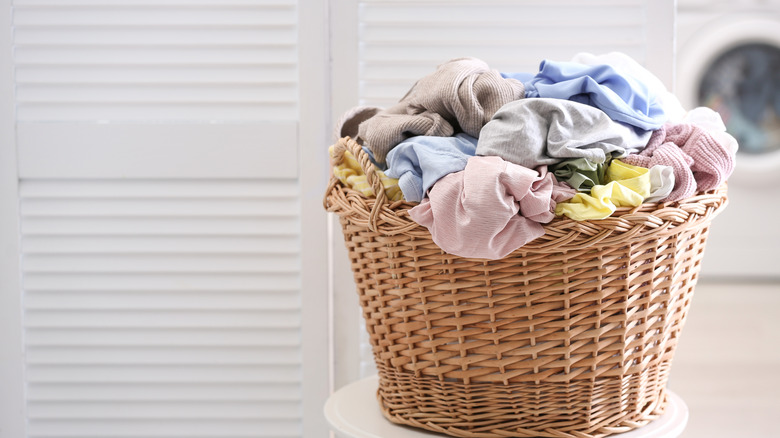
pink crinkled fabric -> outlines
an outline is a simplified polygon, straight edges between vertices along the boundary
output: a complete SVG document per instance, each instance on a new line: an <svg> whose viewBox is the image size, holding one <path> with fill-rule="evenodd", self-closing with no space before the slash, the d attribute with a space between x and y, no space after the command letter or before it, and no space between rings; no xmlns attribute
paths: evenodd
<svg viewBox="0 0 780 438"><path fill-rule="evenodd" d="M675 186L670 195L660 202L672 202L692 196L699 191L711 190L721 185L733 173L735 161L735 153L727 146L718 141L706 130L690 124L667 124L653 133L646 148L638 154L634 154L621 158L623 162L634 165L649 168L655 165L671 166L674 170Z"/></svg>
<svg viewBox="0 0 780 438"><path fill-rule="evenodd" d="M438 181L429 192L429 196L408 212L413 220L429 229L434 242L448 253L469 258L500 259L545 233L541 223L550 222L555 216L554 212L556 204L573 197L576 191L557 182L552 173L548 173L545 166L540 166L537 171L505 161L497 156L477 156L469 159L463 171L449 174Z"/></svg>

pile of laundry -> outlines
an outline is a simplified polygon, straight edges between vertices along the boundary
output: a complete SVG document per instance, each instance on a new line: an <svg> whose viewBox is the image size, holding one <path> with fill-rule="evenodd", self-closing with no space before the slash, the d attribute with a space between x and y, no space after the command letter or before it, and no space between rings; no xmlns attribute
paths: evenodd
<svg viewBox="0 0 780 438"><path fill-rule="evenodd" d="M542 61L538 73L501 73L476 58L459 58L440 65L436 71L418 81L397 104L387 109L361 106L348 111L337 123L335 137L348 136L359 142L374 164L389 199L420 203L409 210L410 217L430 230L434 242L447 252L464 257L499 259L545 233L542 225L561 215L577 220L607 219L617 208L677 201L720 186L733 172L738 144L726 131L719 114L703 106L686 112L661 81L631 58L619 52L598 56L582 53L568 62ZM347 152L345 161L333 168L333 173L344 184L369 196L375 196L356 158Z"/></svg>

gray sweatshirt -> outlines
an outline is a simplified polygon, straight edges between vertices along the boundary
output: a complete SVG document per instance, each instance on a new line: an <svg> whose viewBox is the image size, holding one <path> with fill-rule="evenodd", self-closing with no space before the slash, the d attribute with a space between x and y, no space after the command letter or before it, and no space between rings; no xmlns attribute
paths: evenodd
<svg viewBox="0 0 780 438"><path fill-rule="evenodd" d="M530 168L542 165L554 164L570 158L585 158L595 163L603 163L608 153L616 158L636 151L636 135L630 127L615 122L604 112L594 107L566 100L549 98L528 98L511 102L504 105L482 129L479 136L476 154L484 156L498 156L507 161Z"/></svg>

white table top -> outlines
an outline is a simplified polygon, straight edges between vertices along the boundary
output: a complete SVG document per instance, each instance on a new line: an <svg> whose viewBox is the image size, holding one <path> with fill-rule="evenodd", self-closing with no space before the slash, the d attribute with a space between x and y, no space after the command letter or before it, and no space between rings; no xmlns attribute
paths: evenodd
<svg viewBox="0 0 780 438"><path fill-rule="evenodd" d="M444 435L433 432L392 423L383 416L376 398L376 393L378 386L378 376L372 376L342 387L330 396L324 407L324 413L333 430L343 437L356 438L440 438ZM625 433L612 435L616 438L676 438L683 432L688 420L688 408L679 396L667 390L669 399L665 414L658 419L641 428Z"/></svg>

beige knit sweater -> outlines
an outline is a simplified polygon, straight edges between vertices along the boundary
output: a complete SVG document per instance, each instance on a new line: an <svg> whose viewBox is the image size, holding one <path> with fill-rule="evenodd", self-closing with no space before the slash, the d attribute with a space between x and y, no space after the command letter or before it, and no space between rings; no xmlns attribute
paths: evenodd
<svg viewBox="0 0 780 438"><path fill-rule="evenodd" d="M477 138L480 130L505 103L525 97L524 85L516 79L504 79L497 70L491 70L485 62L474 58L457 58L449 61L439 66L435 72L419 80L397 104L360 123L357 136L372 150L377 161L381 163L385 161L387 153L396 145L407 138L418 135L441 136L450 136L457 132L464 132Z"/></svg>

